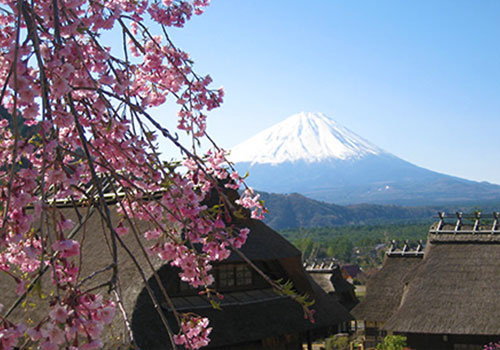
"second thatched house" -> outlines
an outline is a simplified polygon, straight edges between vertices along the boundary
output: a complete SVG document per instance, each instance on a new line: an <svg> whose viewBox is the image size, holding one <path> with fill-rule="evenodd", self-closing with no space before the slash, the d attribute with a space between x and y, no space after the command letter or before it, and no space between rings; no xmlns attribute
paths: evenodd
<svg viewBox="0 0 500 350"><path fill-rule="evenodd" d="M412 275L421 262L423 257L422 245L420 245L415 249L410 249L406 243L402 249L398 249L394 243L386 255L382 268L368 280L366 287L366 296L351 312L356 319L357 328L362 338L365 348L374 348L384 337L387 333L383 328L388 319L394 314L400 305L403 295L404 286L407 281Z"/></svg>
<svg viewBox="0 0 500 350"><path fill-rule="evenodd" d="M349 310L359 303L359 299L356 297L354 285L350 283L344 278L342 269L339 265L332 261L329 262L325 261L311 261L304 264L306 271L317 284L332 298Z"/></svg>
<svg viewBox="0 0 500 350"><path fill-rule="evenodd" d="M384 329L388 331L406 335L408 344L412 349L423 350L482 350L486 343L500 340L500 304L499 300L500 282L500 230L498 226L498 214L488 218L477 215L468 217L459 214L453 223L446 223L445 216L441 214L441 220L430 228L424 260L414 272L403 290L401 304L386 322Z"/></svg>

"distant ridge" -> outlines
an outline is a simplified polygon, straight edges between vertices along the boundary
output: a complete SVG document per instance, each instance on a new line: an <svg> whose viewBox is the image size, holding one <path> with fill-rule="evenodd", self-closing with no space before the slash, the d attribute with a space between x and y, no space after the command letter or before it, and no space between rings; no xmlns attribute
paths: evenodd
<svg viewBox="0 0 500 350"><path fill-rule="evenodd" d="M492 213L500 211L500 202L479 202L472 205L455 205L428 207L405 207L394 205L360 204L344 206L313 200L297 193L287 194L282 194L259 192L260 196L269 212L265 215L264 222L276 230L303 228L314 228L323 227L359 225L366 226L396 224L430 224L436 221L438 212L448 212L447 220L456 221L454 213L459 212L468 213L480 211L483 217L491 217Z"/></svg>
<svg viewBox="0 0 500 350"><path fill-rule="evenodd" d="M269 213L265 215L264 222L276 230L300 228L324 227L354 225L368 225L408 223L433 223L433 217L438 213L436 209L428 207L405 207L390 205L361 204L348 206L341 206L314 200L296 193L288 194L280 194L260 192L261 197L264 201Z"/></svg>
<svg viewBox="0 0 500 350"><path fill-rule="evenodd" d="M250 172L248 183L258 190L277 193L299 193L316 200L339 204L351 204L368 203L405 205L409 206L442 205L491 201L500 201L500 186L484 182L476 182L435 172L416 166L381 149L323 114L301 112L261 132L233 148L230 157L240 172Z"/></svg>

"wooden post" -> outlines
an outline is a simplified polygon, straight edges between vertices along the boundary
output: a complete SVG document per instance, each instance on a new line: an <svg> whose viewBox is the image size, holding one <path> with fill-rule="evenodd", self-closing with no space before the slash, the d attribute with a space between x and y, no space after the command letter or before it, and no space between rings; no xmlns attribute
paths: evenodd
<svg viewBox="0 0 500 350"><path fill-rule="evenodd" d="M494 219L494 221L492 225L492 234L494 234L497 228L498 221L499 215L498 211L493 213Z"/></svg>
<svg viewBox="0 0 500 350"><path fill-rule="evenodd" d="M475 221L473 229L473 234L474 234L478 231L480 222L480 212L476 212L475 215Z"/></svg>
<svg viewBox="0 0 500 350"><path fill-rule="evenodd" d="M454 233L456 233L461 229L462 213L460 212L456 212L457 220L455 228Z"/></svg>

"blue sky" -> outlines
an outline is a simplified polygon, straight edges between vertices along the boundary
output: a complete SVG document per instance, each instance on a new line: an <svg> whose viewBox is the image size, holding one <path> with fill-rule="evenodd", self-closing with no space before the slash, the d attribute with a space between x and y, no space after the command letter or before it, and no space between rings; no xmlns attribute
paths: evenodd
<svg viewBox="0 0 500 350"><path fill-rule="evenodd" d="M383 149L417 165L433 170L474 180L500 183L500 1L388 1L384 0L360 1L316 0L309 1L213 0L206 13L193 19L181 30L174 30L171 35L177 45L191 54L198 72L212 75L215 86L224 86L226 93L225 104L209 116L209 132L222 147L229 148L260 131L300 111L322 112ZM163 122L169 126L173 117L166 109L159 111Z"/></svg>

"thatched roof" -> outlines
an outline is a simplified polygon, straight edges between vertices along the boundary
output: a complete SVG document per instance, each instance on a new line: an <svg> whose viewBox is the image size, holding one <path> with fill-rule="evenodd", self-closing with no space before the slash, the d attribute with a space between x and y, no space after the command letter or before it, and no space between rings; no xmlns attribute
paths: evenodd
<svg viewBox="0 0 500 350"><path fill-rule="evenodd" d="M301 253L298 249L280 235L275 231L261 221L257 220L248 219L244 220L239 220L237 226L242 227L248 227L251 231L247 241L241 249L242 252L252 260L267 260L280 259L290 257L300 257ZM232 260L241 260L236 254L232 254L229 259Z"/></svg>
<svg viewBox="0 0 500 350"><path fill-rule="evenodd" d="M287 329L291 332L336 324L340 320L344 321L350 318L348 312L339 305L326 300L326 294L322 293L321 289L306 276L300 261L300 252L282 237L260 221L249 219L240 219L236 224L241 227L247 227L251 230L247 242L240 250L253 261L279 261L283 268L300 292L308 292L313 295L321 309L317 314L318 323L314 324L304 321L301 308L293 301L282 298L256 301L239 306L228 306L223 313L212 309L203 310L202 314L224 320L234 320L231 322L223 321L220 330L214 330L215 339L242 337L252 337L269 334ZM82 254L81 276L87 276L94 271L106 268L111 262L109 239L104 233L103 225L97 210L86 221L84 219L88 210L80 207L78 215L73 208L61 208L65 217L76 222L82 221L82 225L74 238L81 242ZM157 318L156 311L148 308L147 301L139 301L144 295L144 286L140 273L124 249L118 246L119 275L120 284L125 310L130 318L134 313L134 321L137 325L136 316L143 321L148 335L161 340L166 334L165 330L156 328L156 323L151 321ZM18 296L14 293L15 285L10 277L0 273L0 301L4 306L4 313L18 300ZM129 234L121 238L136 257L138 263L146 273L146 279L151 279L152 273L133 234ZM81 288L85 289L91 288L110 279L111 269L104 270L94 279ZM122 322L118 316L112 331L114 338L128 339ZM31 318L36 322L40 315L34 310L23 311L19 306L11 316L16 319L25 318L28 311ZM252 319L241 317L256 308L262 312L259 317ZM50 271L42 277L43 286L47 288L51 286ZM154 258L153 263L156 270L170 268ZM114 224L118 223L119 217L114 206L110 206ZM139 222L138 226L141 233L149 228L149 223ZM266 319L275 320L276 325L264 325ZM241 261L239 256L232 254L229 261ZM222 335L228 329L241 334ZM213 321L212 325L217 328L221 321ZM144 339L139 330L138 339ZM101 292L106 294L106 288L102 288ZM143 320L138 315L147 315ZM136 305L144 305L139 310ZM262 329L251 329L246 327L253 327ZM222 340L216 342L225 344ZM284 313L287 318L283 318Z"/></svg>
<svg viewBox="0 0 500 350"><path fill-rule="evenodd" d="M81 256L80 275L83 279L94 271L103 270L100 274L82 286L83 290L90 289L110 280L112 273L111 269L104 270L112 263L109 236L104 233L104 226L97 210L78 207L78 214L72 207L59 209L66 219L70 219L76 223L82 223L79 229L73 238L81 242ZM128 314L131 314L138 295L142 289L142 281L141 276L136 267L123 248L119 246L118 251L119 279L121 283L121 290L125 308ZM4 274L0 274L0 303L4 305L4 315L19 299L15 292L15 285L12 278ZM42 301L38 300L37 293L31 293L28 299L40 306L34 310L24 310L18 305L9 319L25 319L28 315L36 324L43 315L44 306L50 297ZM146 273L146 278L150 277L152 273L133 234L129 234L121 238L127 246L133 253L139 264ZM42 289L46 296L52 290L51 271L47 270L41 279ZM122 321L118 321L120 315L117 315L115 324L116 328L116 335L122 338L126 335L122 332ZM115 225L119 222L119 217L114 207L111 206L112 221ZM144 222L137 222L138 230L145 231L150 226ZM157 269L161 266L161 262L153 257L152 262ZM103 288L95 292L107 293L107 289ZM147 247L147 242L142 241Z"/></svg>
<svg viewBox="0 0 500 350"><path fill-rule="evenodd" d="M436 229L434 225L429 235L428 244L422 264L415 272L405 290L402 305L387 322L384 329L400 332L469 335L500 335L500 305L498 298L500 287L500 235L488 233L467 233L475 230L462 227L462 233L431 233ZM453 227L442 227L440 231L450 231Z"/></svg>
<svg viewBox="0 0 500 350"><path fill-rule="evenodd" d="M331 282L330 278L332 277L332 274L328 272L323 272L309 271L307 272L315 282L317 284L327 293L335 293L336 290Z"/></svg>
<svg viewBox="0 0 500 350"><path fill-rule="evenodd" d="M316 283L309 279L315 301L315 323L305 320L303 310L297 303L286 297L279 296L269 289L260 289L226 293L221 303L221 311L212 308L204 297L196 296L185 298L174 298L173 303L181 306L180 312L191 311L210 319L210 325L213 329L209 348L217 348L231 345L236 346L245 343L282 335L303 333L309 330L325 329L350 320L352 316L340 304L333 302L321 289ZM132 325L136 341L141 348L151 350L161 350L170 349L167 335L164 331L150 299L144 289L139 296L133 315ZM156 284L152 279L151 284L156 293L160 295ZM171 324L176 324L170 311L168 315ZM160 274L167 273L168 267L160 269ZM170 310L164 305L165 310Z"/></svg>
<svg viewBox="0 0 500 350"><path fill-rule="evenodd" d="M313 280L328 294L348 310L350 310L360 302L355 295L355 287L344 278L339 265L335 265L330 269L320 269L306 270Z"/></svg>
<svg viewBox="0 0 500 350"><path fill-rule="evenodd" d="M387 254L381 270L371 277L367 283L366 288L366 296L351 312L354 317L358 320L366 320L370 321L383 322L387 321L400 305L404 283L416 269L422 260L423 254L417 254L413 251L406 254L400 251Z"/></svg>
<svg viewBox="0 0 500 350"><path fill-rule="evenodd" d="M355 287L350 283L343 278L341 269L337 264L331 268L325 269L306 269L307 272L318 285L327 293L341 293L354 291Z"/></svg>

